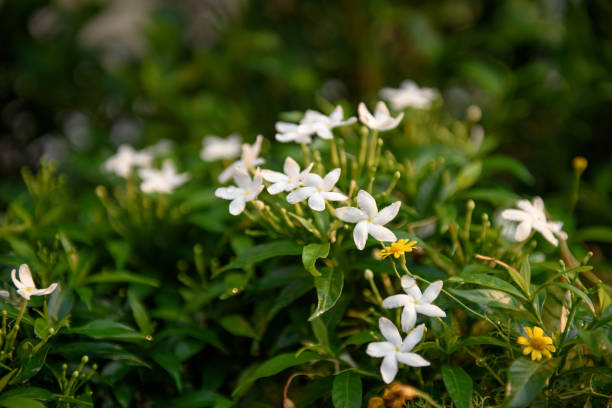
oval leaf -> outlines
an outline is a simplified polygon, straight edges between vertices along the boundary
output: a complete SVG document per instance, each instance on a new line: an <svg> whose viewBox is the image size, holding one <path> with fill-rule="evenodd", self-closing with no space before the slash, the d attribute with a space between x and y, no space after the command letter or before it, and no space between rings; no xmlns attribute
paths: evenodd
<svg viewBox="0 0 612 408"><path fill-rule="evenodd" d="M334 378L332 390L332 401L335 408L357 408L361 407L362 397L362 385L361 378L358 374L351 371L345 371L336 375Z"/></svg>
<svg viewBox="0 0 612 408"><path fill-rule="evenodd" d="M321 272L321 276L314 278L318 298L317 307L314 313L309 317L309 321L321 315L334 306L341 295L344 281L344 276L343 271L339 268L324 268Z"/></svg>
<svg viewBox="0 0 612 408"><path fill-rule="evenodd" d="M459 408L469 408L471 404L472 393L473 389L473 382L471 378L461 367L452 365L442 365L442 375L443 381L448 392L456 407Z"/></svg>

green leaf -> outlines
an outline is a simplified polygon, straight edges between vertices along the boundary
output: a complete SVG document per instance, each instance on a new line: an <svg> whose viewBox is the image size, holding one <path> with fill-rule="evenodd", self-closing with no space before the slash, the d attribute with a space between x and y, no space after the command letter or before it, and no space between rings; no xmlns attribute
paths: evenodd
<svg viewBox="0 0 612 408"><path fill-rule="evenodd" d="M464 347L475 345L492 345L501 347L509 349L512 349L512 346L504 341L490 336L471 336L461 341L452 346L450 350L450 354L460 350Z"/></svg>
<svg viewBox="0 0 612 408"><path fill-rule="evenodd" d="M103 272L96 274L90 276L86 278L86 283L138 283L147 285L155 287L159 287L160 285L158 280L147 276L136 274L126 271L116 271L114 272Z"/></svg>
<svg viewBox="0 0 612 408"><path fill-rule="evenodd" d="M508 374L508 383L506 387L506 398L504 402L504 406L510 408L518 408L528 406L537 396L544 387L547 381L552 375L555 369L556 364L554 359L541 362L536 362L525 359L518 359L510 366Z"/></svg>
<svg viewBox="0 0 612 408"><path fill-rule="evenodd" d="M271 309L268 311L267 320L271 321L276 314L281 310L311 290L313 286L312 278L308 276L305 278L299 278L294 280L282 289Z"/></svg>
<svg viewBox="0 0 612 408"><path fill-rule="evenodd" d="M446 198L452 196L457 192L466 189L470 187L477 181L480 176L482 169L482 165L480 161L475 161L477 162L470 163L463 167L455 179L448 184L443 188L442 197Z"/></svg>
<svg viewBox="0 0 612 408"><path fill-rule="evenodd" d="M0 407L13 408L46 408L44 404L36 400L28 398L23 397L13 396L14 397L8 396L10 397L0 399Z"/></svg>
<svg viewBox="0 0 612 408"><path fill-rule="evenodd" d="M454 403L457 408L469 408L471 404L473 386L473 382L471 378L461 367L453 365L442 365L442 379L449 394Z"/></svg>
<svg viewBox="0 0 612 408"><path fill-rule="evenodd" d="M511 284L501 279L482 272L483 271L489 269L480 265L472 265L465 267L459 276L449 278L449 281L456 282L463 282L501 290L510 294L526 300L526 298L521 291Z"/></svg>
<svg viewBox="0 0 612 408"><path fill-rule="evenodd" d="M460 195L462 199L466 199L470 198L476 201L486 201L496 206L511 206L521 198L516 193L503 189L496 188L488 189L479 189L475 188L464 192Z"/></svg>
<svg viewBox="0 0 612 408"><path fill-rule="evenodd" d="M120 270L124 269L128 258L130 254L131 248L129 242L125 241L118 240L114 240L107 243L107 248L111 254L115 262L116 268Z"/></svg>
<svg viewBox="0 0 612 408"><path fill-rule="evenodd" d="M302 253L302 260L303 264L307 271L311 273L315 277L321 276L321 273L316 269L315 265L317 258L325 258L329 255L330 243L318 244L314 243L304 246Z"/></svg>
<svg viewBox="0 0 612 408"><path fill-rule="evenodd" d="M591 299L584 292L572 285L560 282L551 282L551 285L553 285L561 287L571 291L575 294L582 298L589 308L591 312L591 313L595 314L595 309Z"/></svg>
<svg viewBox="0 0 612 408"><path fill-rule="evenodd" d="M277 241L269 243L255 246L248 249L241 253L236 259L225 266L216 271L219 273L231 269L238 269L250 264L254 264L270 258L291 255L298 255L302 253L303 247L293 242L281 241Z"/></svg>
<svg viewBox="0 0 612 408"><path fill-rule="evenodd" d="M288 368L306 363L307 362L322 359L319 354L309 351L305 351L299 354L291 353L280 354L265 362L255 369L248 375L240 380L237 386L232 393L232 399L242 395L257 379L273 376Z"/></svg>
<svg viewBox="0 0 612 408"><path fill-rule="evenodd" d="M19 368L20 367L17 367L3 376L4 377L0 378L0 393L3 390L11 379L12 377Z"/></svg>
<svg viewBox="0 0 612 408"><path fill-rule="evenodd" d="M151 354L151 358L161 367L166 370L175 383L176 386L179 393L183 392L182 391L182 385L181 366L180 362L172 352L165 350L159 349L155 349Z"/></svg>
<svg viewBox="0 0 612 408"><path fill-rule="evenodd" d="M231 401L216 392L205 390L201 390L188 393L178 398L173 399L167 406L171 407L192 408L217 407L224 403L227 404L222 406L230 406Z"/></svg>
<svg viewBox="0 0 612 408"><path fill-rule="evenodd" d="M461 297L475 303L497 308L512 310L520 310L520 305L514 297L507 293L499 290L489 289L479 289L467 290L449 289L449 291L457 296Z"/></svg>
<svg viewBox="0 0 612 408"><path fill-rule="evenodd" d="M535 181L533 176L525 166L519 161L511 157L507 156L496 155L483 159L483 167L482 169L485 174L492 174L498 172L508 172L526 184L532 185Z"/></svg>
<svg viewBox="0 0 612 408"><path fill-rule="evenodd" d="M233 314L222 317L219 322L223 328L232 334L237 336L253 338L254 339L258 339L259 337L251 325L243 316L237 314Z"/></svg>
<svg viewBox="0 0 612 408"><path fill-rule="evenodd" d="M67 333L80 334L88 336L95 339L110 339L124 341L139 341L144 340L145 336L134 329L124 324L108 320L94 320L83 326L66 330Z"/></svg>
<svg viewBox="0 0 612 408"><path fill-rule="evenodd" d="M573 238L577 241L590 241L612 243L612 227L602 226L594 226L592 227L584 228L576 232Z"/></svg>
<svg viewBox="0 0 612 408"><path fill-rule="evenodd" d="M103 358L115 361L130 363L128 364L132 365L148 367L150 366L134 354L127 352L121 345L105 342L68 342L61 344L56 344L50 349L50 353L62 355L64 357L70 357L74 359L80 359L83 355L87 355L91 358Z"/></svg>
<svg viewBox="0 0 612 408"><path fill-rule="evenodd" d="M313 314L309 317L309 321L321 315L335 305L341 295L344 282L344 275L341 268L323 268L321 272L321 276L314 278L318 300L316 309Z"/></svg>
<svg viewBox="0 0 612 408"><path fill-rule="evenodd" d="M134 290L129 289L128 292L128 301L132 310L133 315L136 322L141 332L146 336L151 334L153 330L153 326L150 319L145 307L142 303L138 298Z"/></svg>
<svg viewBox="0 0 612 408"><path fill-rule="evenodd" d="M20 388L16 388L2 393L2 398L15 397L29 398L33 399L44 400L51 399L54 394L48 390L38 387L24 387Z"/></svg>
<svg viewBox="0 0 612 408"><path fill-rule="evenodd" d="M332 401L335 408L360 408L362 401L362 383L360 375L352 371L345 371L335 375L332 388Z"/></svg>

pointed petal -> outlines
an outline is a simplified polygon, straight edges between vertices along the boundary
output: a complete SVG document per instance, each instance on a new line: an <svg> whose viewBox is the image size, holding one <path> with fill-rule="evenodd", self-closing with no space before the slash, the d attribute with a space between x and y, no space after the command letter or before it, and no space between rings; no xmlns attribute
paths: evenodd
<svg viewBox="0 0 612 408"><path fill-rule="evenodd" d="M339 122L341 121L344 115L342 106L341 105L337 105L336 107L329 116L329 117L332 122L332 123Z"/></svg>
<svg viewBox="0 0 612 408"><path fill-rule="evenodd" d="M402 307L413 304L413 299L409 295L403 294L393 295L388 297L383 300L382 304L383 308L388 308L386 309Z"/></svg>
<svg viewBox="0 0 612 408"><path fill-rule="evenodd" d="M327 140L333 139L333 134L331 130L329 128L325 127L322 127L318 129L316 133L320 137Z"/></svg>
<svg viewBox="0 0 612 408"><path fill-rule="evenodd" d="M369 343L367 347L366 352L369 356L378 358L386 356L388 354L393 353L395 347L391 343L384 341L386 342L375 342Z"/></svg>
<svg viewBox="0 0 612 408"><path fill-rule="evenodd" d="M17 278L16 273L17 273L16 269L13 269L11 273L11 277L13 282L17 289L21 289L25 287L24 286Z"/></svg>
<svg viewBox="0 0 612 408"><path fill-rule="evenodd" d="M441 279L430 284L424 292L420 302L425 303L430 303L435 300L438 296L443 286L443 281L442 283Z"/></svg>
<svg viewBox="0 0 612 408"><path fill-rule="evenodd" d="M379 241L384 242L393 242L397 240L397 238L393 232L387 228L383 226L372 223L368 223L368 230L369 234Z"/></svg>
<svg viewBox="0 0 612 408"><path fill-rule="evenodd" d="M280 142L283 143L292 142L290 141L295 141L298 135L297 133L293 132L289 132L285 133L279 133L275 134L275 139Z"/></svg>
<svg viewBox="0 0 612 408"><path fill-rule="evenodd" d="M390 113L386 105L383 101L379 101L376 106L375 108L374 117L378 120L384 119L390 116Z"/></svg>
<svg viewBox="0 0 612 408"><path fill-rule="evenodd" d="M527 345L529 344L529 340L525 337L521 336L517 338L517 343L521 345Z"/></svg>
<svg viewBox="0 0 612 408"><path fill-rule="evenodd" d="M246 202L245 202L244 198L241 197L237 198L230 202L229 209L230 214L234 215L234 216L238 215L244 210Z"/></svg>
<svg viewBox="0 0 612 408"><path fill-rule="evenodd" d="M396 217L399 211L401 205L401 201L397 201L392 204L384 208L372 219L372 223L380 225L385 225Z"/></svg>
<svg viewBox="0 0 612 408"><path fill-rule="evenodd" d="M425 315L431 317L446 317L446 314L442 309L435 305L429 304L417 304L415 307L417 312L420 314Z"/></svg>
<svg viewBox="0 0 612 408"><path fill-rule="evenodd" d="M541 233L543 237L554 246L558 246L558 242L557 237L556 239L554 235L547 227L546 229L546 225L537 225L541 223L536 223L536 225L534 225L534 229Z"/></svg>
<svg viewBox="0 0 612 408"><path fill-rule="evenodd" d="M357 197L357 201L360 208L362 210L370 217L375 217L378 213L376 203L374 199L368 192L364 190L359 190Z"/></svg>
<svg viewBox="0 0 612 408"><path fill-rule="evenodd" d="M532 226L531 222L529 221L524 221L520 223L516 229L514 239L519 242L526 240L529 236L531 232Z"/></svg>
<svg viewBox="0 0 612 408"><path fill-rule="evenodd" d="M379 126L379 131L384 131L391 130L397 127L403 118L404 114L403 112L394 119L391 118L383 124Z"/></svg>
<svg viewBox="0 0 612 408"><path fill-rule="evenodd" d="M533 198L532 204L535 209L538 213L545 213L545 208L544 203L541 197L537 196Z"/></svg>
<svg viewBox="0 0 612 408"><path fill-rule="evenodd" d="M530 215L524 211L520 210L512 209L508 209L503 211L502 211L501 215L503 219L514 221L524 221L530 219Z"/></svg>
<svg viewBox="0 0 612 408"><path fill-rule="evenodd" d="M422 339L424 334L425 326L424 324L420 324L420 325L411 330L402 343L401 348L400 346L400 351L404 352L408 352L412 350Z"/></svg>
<svg viewBox="0 0 612 408"><path fill-rule="evenodd" d="M243 190L234 186L229 186L231 187L221 187L216 189L215 192L215 196L219 197L220 198L228 200L232 200L244 194Z"/></svg>
<svg viewBox="0 0 612 408"><path fill-rule="evenodd" d="M361 250L365 248L366 243L368 235L368 225L367 221L361 221L356 224L353 232L353 236L357 249Z"/></svg>
<svg viewBox="0 0 612 408"><path fill-rule="evenodd" d="M544 333L542 329L539 327L534 327L533 330L534 337L542 337Z"/></svg>
<svg viewBox="0 0 612 408"><path fill-rule="evenodd" d="M407 275L403 275L401 279L401 285L405 292L413 297L416 301L420 301L422 296L420 289L416 283L415 279L412 277Z"/></svg>
<svg viewBox="0 0 612 408"><path fill-rule="evenodd" d="M233 175L234 180L238 186L239 187L243 189L247 189L251 186L252 182L252 181L250 177L246 171L240 170L236 170Z"/></svg>
<svg viewBox="0 0 612 408"><path fill-rule="evenodd" d="M384 382L388 384L393 381L397 373L398 368L397 361L395 356L396 352L392 354L388 354L383 360L380 369L381 375Z"/></svg>
<svg viewBox="0 0 612 408"><path fill-rule="evenodd" d="M297 177L300 171L300 167L298 163L293 159L291 157L287 157L285 160L283 168L284 173L290 177Z"/></svg>
<svg viewBox="0 0 612 408"><path fill-rule="evenodd" d="M325 208L325 201L321 193L316 192L309 197L308 204L310 208L316 211L323 211Z"/></svg>
<svg viewBox="0 0 612 408"><path fill-rule="evenodd" d="M400 347L402 342L400 334L396 326L389 319L385 317L381 317L379 320L379 328L384 338L389 342L396 347Z"/></svg>
<svg viewBox="0 0 612 408"><path fill-rule="evenodd" d="M341 173L341 168L337 168L331 171L325 176L321 185L321 189L324 191L329 191L334 187L337 182L339 178Z"/></svg>
<svg viewBox="0 0 612 408"><path fill-rule="evenodd" d="M310 173L312 174L308 174L305 180L305 183L307 186L319 188L321 187L323 183L323 179L317 174Z"/></svg>
<svg viewBox="0 0 612 408"><path fill-rule="evenodd" d="M429 366L430 362L425 359L421 356L415 353L397 353L396 356L397 360L402 363L412 367L422 367Z"/></svg>
<svg viewBox="0 0 612 408"><path fill-rule="evenodd" d="M343 221L352 223L356 223L367 219L367 215L358 208L346 206L348 207L343 207L335 209L335 216Z"/></svg>
<svg viewBox="0 0 612 408"><path fill-rule="evenodd" d="M410 331L416 325L417 315L414 303L410 304L406 305L402 311L401 318L402 331L406 332Z"/></svg>
<svg viewBox="0 0 612 408"><path fill-rule="evenodd" d="M231 179L236 167L236 163L238 163L239 162L235 162L235 163L226 168L225 170L220 173L218 177L218 181L221 183L225 183Z"/></svg>
<svg viewBox="0 0 612 408"><path fill-rule="evenodd" d="M376 126L376 122L374 118L368 110L367 108L363 102L362 102L358 105L358 109L359 119L362 123L371 128L373 128Z"/></svg>
<svg viewBox="0 0 612 408"><path fill-rule="evenodd" d="M30 269L28 265L26 264L21 264L19 268L19 279L24 286L27 287L35 288L36 287L32 277Z"/></svg>
<svg viewBox="0 0 612 408"><path fill-rule="evenodd" d="M58 284L59 283L53 283L48 287L44 289L41 289L34 291L33 295L41 296L49 294L53 292L57 288Z"/></svg>
<svg viewBox="0 0 612 408"><path fill-rule="evenodd" d="M282 182L288 180L288 178L285 174L278 172L266 169L265 169L261 171L261 173L262 177L267 181L273 183Z"/></svg>
<svg viewBox="0 0 612 408"><path fill-rule="evenodd" d="M292 204L294 204L302 201L316 193L316 188L312 187L303 187L287 195L287 201Z"/></svg>
<svg viewBox="0 0 612 408"><path fill-rule="evenodd" d="M286 183L282 182L278 182L273 184L267 188L268 193L272 195L274 195L284 191L288 185Z"/></svg>
<svg viewBox="0 0 612 408"><path fill-rule="evenodd" d="M348 199L348 197L338 192L323 192L319 194L321 194L325 200L332 201L344 201Z"/></svg>

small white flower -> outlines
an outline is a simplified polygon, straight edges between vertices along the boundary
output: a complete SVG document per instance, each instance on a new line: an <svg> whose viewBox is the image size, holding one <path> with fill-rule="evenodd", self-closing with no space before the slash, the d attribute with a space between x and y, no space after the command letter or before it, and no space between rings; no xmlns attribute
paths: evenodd
<svg viewBox="0 0 612 408"><path fill-rule="evenodd" d="M132 146L124 144L119 147L119 148L116 154L112 156L104 162L103 167L105 171L114 173L124 178L127 178L134 167L145 167L150 166L153 160L153 155L145 151L135 151Z"/></svg>
<svg viewBox="0 0 612 408"><path fill-rule="evenodd" d="M439 280L430 284L423 294L421 292L414 278L404 274L401 279L401 284L406 294L394 295L386 298L381 305L385 308L394 308L403 307L401 318L402 329L406 332L416 325L417 313L432 317L445 317L446 313L437 306L431 304L438 296L443 286L443 282Z"/></svg>
<svg viewBox="0 0 612 408"><path fill-rule="evenodd" d="M332 201L345 201L348 197L341 193L332 191L340 176L341 169L337 168L329 172L323 179L318 174L308 174L305 181L305 186L287 195L287 201L292 204L308 199L308 204L310 208L316 211L323 211L325 208L325 200Z"/></svg>
<svg viewBox="0 0 612 408"><path fill-rule="evenodd" d="M200 152L201 159L209 162L224 159L231 159L239 156L241 152L241 137L237 134L232 134L227 138L222 138L212 135L206 136L203 140L203 146Z"/></svg>
<svg viewBox="0 0 612 408"><path fill-rule="evenodd" d="M262 177L267 181L273 183L267 190L272 195L285 191L290 191L305 184L305 178L309 175L314 163L312 163L304 170L300 173L300 167L298 163L290 157L287 157L283 167L284 173L282 173L270 170L261 170Z"/></svg>
<svg viewBox="0 0 612 408"><path fill-rule="evenodd" d="M410 352L422 339L426 325L422 324L412 330L403 341L397 328L389 319L382 317L379 320L379 327L382 334L386 341L382 342L373 342L368 345L366 353L372 357L383 358L380 370L383 381L388 384L394 380L398 370L398 362L414 367L420 367L429 366L431 363L418 354Z"/></svg>
<svg viewBox="0 0 612 408"><path fill-rule="evenodd" d="M360 208L350 207L342 207L335 210L335 216L346 222L356 223L353 233L354 240L357 248L360 250L364 249L369 234L379 241L385 242L396 241L397 239L394 233L390 230L383 226L395 218L398 214L401 202L397 201L383 209L379 212L374 198L367 191L359 190L357 197L357 202Z"/></svg>
<svg viewBox="0 0 612 408"><path fill-rule="evenodd" d="M59 283L54 283L44 289L37 289L34 282L28 264L21 264L19 268L19 279L17 279L15 268L12 270L11 275L12 280L17 289L18 294L27 300L29 300L31 296L41 296L51 294L57 287Z"/></svg>
<svg viewBox="0 0 612 408"><path fill-rule="evenodd" d="M566 240L568 235L561 230L563 222L547 221L543 200L539 197L535 197L532 202L525 200L518 201L517 205L521 210L511 209L504 210L501 214L502 217L508 220L521 222L517 226L514 236L515 241L525 241L529 236L532 229L537 231L548 241L554 246L558 246L558 241L554 235Z"/></svg>
<svg viewBox="0 0 612 408"><path fill-rule="evenodd" d="M261 170L258 168L252 181L249 174L242 170L238 170L232 175L237 186L233 186L217 188L215 192L215 196L227 200L232 200L229 206L229 210L230 214L235 215L242 213L245 208L246 202L256 199L264 187L262 180Z"/></svg>
<svg viewBox="0 0 612 408"><path fill-rule="evenodd" d="M172 193L175 188L185 183L189 178L188 173L178 174L175 165L171 160L168 159L163 162L162 169L144 168L139 170L139 175L142 180L140 187L143 192L148 193L159 193L168 194Z"/></svg>
<svg viewBox="0 0 612 408"><path fill-rule="evenodd" d="M300 144L310 144L312 141L312 135L316 129L310 125L298 124L286 122L277 122L275 126L278 133L275 136L276 140L283 143L292 142Z"/></svg>
<svg viewBox="0 0 612 408"><path fill-rule="evenodd" d="M245 144L242 145L242 152L240 160L236 161L221 173L218 178L219 182L224 183L231 179L234 173L238 170L245 172L255 169L259 165L265 163L264 159L258 157L261 149L261 145L263 141L263 135L258 135L254 144L253 145Z"/></svg>
<svg viewBox="0 0 612 408"><path fill-rule="evenodd" d="M371 114L363 102L359 104L358 109L359 117L360 121L373 130L384 131L393 129L398 126L403 118L404 114L402 111L396 118L391 117L388 109L384 102L379 101L376 106L374 115Z"/></svg>
<svg viewBox="0 0 612 408"><path fill-rule="evenodd" d="M330 115L328 116L314 110L307 110L303 118L300 123L302 125L310 125L318 136L324 139L333 139L333 134L331 131L333 128L352 124L356 122L358 118L351 117L346 120L343 120L344 113L342 106L338 105Z"/></svg>
<svg viewBox="0 0 612 408"><path fill-rule="evenodd" d="M432 103L439 95L437 89L423 87L421 89L415 82L408 80L401 82L399 89L389 88L383 88L380 92L381 97L389 102L391 106L394 110L402 110L408 107L419 109L429 109Z"/></svg>

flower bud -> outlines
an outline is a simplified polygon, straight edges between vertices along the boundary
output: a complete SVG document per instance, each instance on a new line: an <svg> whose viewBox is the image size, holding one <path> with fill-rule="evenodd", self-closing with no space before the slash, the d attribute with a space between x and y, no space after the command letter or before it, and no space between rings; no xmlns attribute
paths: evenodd
<svg viewBox="0 0 612 408"><path fill-rule="evenodd" d="M575 156L572 161L572 165L575 170L579 172L583 172L587 167L588 166L588 162L586 158L582 156Z"/></svg>
<svg viewBox="0 0 612 408"><path fill-rule="evenodd" d="M373 271L370 269L365 269L364 274L364 278L367 280L372 280L374 277Z"/></svg>

